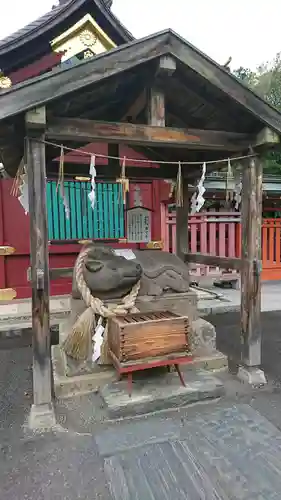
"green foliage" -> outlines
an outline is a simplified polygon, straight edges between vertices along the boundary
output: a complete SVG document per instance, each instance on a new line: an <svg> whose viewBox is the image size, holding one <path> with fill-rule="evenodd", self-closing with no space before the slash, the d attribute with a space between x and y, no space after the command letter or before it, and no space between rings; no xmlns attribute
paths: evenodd
<svg viewBox="0 0 281 500"><path fill-rule="evenodd" d="M239 67L239 68L233 71L233 74L240 80L247 85L252 88L254 88L257 82L256 81L256 73L250 70L249 68Z"/></svg>
<svg viewBox="0 0 281 500"><path fill-rule="evenodd" d="M277 109L281 112L281 53L278 53L273 61L260 65L254 72L248 68L241 67L233 72L234 75ZM272 174L281 175L281 151L268 152L265 159L264 172Z"/></svg>

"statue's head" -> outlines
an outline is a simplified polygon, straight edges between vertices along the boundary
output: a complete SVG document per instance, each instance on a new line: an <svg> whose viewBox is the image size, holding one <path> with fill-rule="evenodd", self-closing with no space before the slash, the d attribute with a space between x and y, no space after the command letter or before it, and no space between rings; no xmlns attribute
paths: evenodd
<svg viewBox="0 0 281 500"><path fill-rule="evenodd" d="M121 256L116 255L112 248L100 245L90 244L84 247L89 249L85 260L84 271L84 278L87 285L90 289L93 296L103 299L110 299L119 298L127 294L136 283L140 280L142 273L142 267L134 260L128 260Z"/></svg>

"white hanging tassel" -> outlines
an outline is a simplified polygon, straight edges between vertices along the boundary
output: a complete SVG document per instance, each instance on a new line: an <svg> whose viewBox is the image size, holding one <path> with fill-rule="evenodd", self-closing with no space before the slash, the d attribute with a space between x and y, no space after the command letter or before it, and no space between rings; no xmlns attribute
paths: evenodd
<svg viewBox="0 0 281 500"><path fill-rule="evenodd" d="M121 184L121 192L123 200L123 204L126 205L126 200L127 194L129 191L129 180L126 176L126 159L125 155L122 162L121 171L121 177L116 179L116 183L117 182Z"/></svg>
<svg viewBox="0 0 281 500"><path fill-rule="evenodd" d="M183 205L183 190L182 171L181 162L179 162L178 167L178 171L176 185L176 206L178 207L182 207Z"/></svg>
<svg viewBox="0 0 281 500"><path fill-rule="evenodd" d="M62 145L61 147L60 159L59 168L59 174L57 186L57 191L60 190L60 195L63 201L64 208L67 221L70 217L70 211L67 199L65 194L64 187L64 149Z"/></svg>
<svg viewBox="0 0 281 500"><path fill-rule="evenodd" d="M241 200L242 184L240 176L240 173L238 169L236 169L234 173L234 186L235 184L234 191L235 209L239 211Z"/></svg>
<svg viewBox="0 0 281 500"><path fill-rule="evenodd" d="M95 155L92 155L91 157L90 168L89 173L91 177L91 191L88 195L88 197L90 201L92 209L94 210L96 201L96 185L95 180L96 176L95 159Z"/></svg>
<svg viewBox="0 0 281 500"><path fill-rule="evenodd" d="M104 335L105 328L102 324L103 319L104 318L100 317L94 332L92 339L93 348L92 359L93 362L97 362L99 359L101 355L101 350L104 339L103 335Z"/></svg>
<svg viewBox="0 0 281 500"><path fill-rule="evenodd" d="M233 195L232 189L231 191L230 187L230 183L233 177L233 174L230 159L228 159L228 164L226 182L226 207L229 207L229 209L232 201Z"/></svg>
<svg viewBox="0 0 281 500"><path fill-rule="evenodd" d="M206 175L206 164L204 161L202 168L202 173L200 181L199 179L198 187L197 206L197 212L201 211L200 210L203 206L205 202L204 195L204 194L206 190L204 186L205 177Z"/></svg>
<svg viewBox="0 0 281 500"><path fill-rule="evenodd" d="M191 208L190 213L191 215L195 215L195 214L197 210L197 187L191 198Z"/></svg>
<svg viewBox="0 0 281 500"><path fill-rule="evenodd" d="M28 178L27 173L23 173L25 174L20 175L20 182L18 188L18 190L19 194L18 199L25 211L26 216L29 211L28 189Z"/></svg>
<svg viewBox="0 0 281 500"><path fill-rule="evenodd" d="M206 173L206 163L204 162L202 166L202 174L197 186L197 194L195 190L195 192L192 197L191 200L191 215L193 215L198 212L200 211L200 210L203 206L205 202L204 194L206 190L204 186L204 184Z"/></svg>
<svg viewBox="0 0 281 500"><path fill-rule="evenodd" d="M20 163L15 178L14 178L11 190L11 195L17 197L17 198L24 209L26 215L29 211L28 186L28 178L26 168L24 162L24 157Z"/></svg>

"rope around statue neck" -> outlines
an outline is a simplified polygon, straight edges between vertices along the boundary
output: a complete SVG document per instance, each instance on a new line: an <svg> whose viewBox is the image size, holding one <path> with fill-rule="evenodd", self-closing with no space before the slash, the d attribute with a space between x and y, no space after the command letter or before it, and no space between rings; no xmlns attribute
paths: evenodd
<svg viewBox="0 0 281 500"><path fill-rule="evenodd" d="M123 298L120 304L110 304L107 306L98 298L92 296L91 292L86 283L84 277L83 272L86 258L92 247L85 247L80 253L77 259L74 270L74 275L78 289L86 306L85 310L77 319L70 333L64 341L62 347L65 353L70 357L78 361L85 361L90 359L95 362L100 359L101 364L111 364L112 362L109 356L107 343L108 325L108 318L120 315L125 315L129 312L139 312L135 307L136 300L140 287L140 281L134 285L130 293ZM99 327L103 327L103 334L100 332ZM96 325L96 315L100 317Z"/></svg>
<svg viewBox="0 0 281 500"><path fill-rule="evenodd" d="M139 312L135 307L135 303L137 298L140 287L140 280L135 284L129 294L128 294L122 299L120 304L110 304L107 306L98 298L93 296L85 281L83 273L84 265L88 254L92 247L88 247L81 251L76 262L74 271L78 289L87 307L92 309L94 313L105 318L113 317L119 315L125 315L129 312Z"/></svg>

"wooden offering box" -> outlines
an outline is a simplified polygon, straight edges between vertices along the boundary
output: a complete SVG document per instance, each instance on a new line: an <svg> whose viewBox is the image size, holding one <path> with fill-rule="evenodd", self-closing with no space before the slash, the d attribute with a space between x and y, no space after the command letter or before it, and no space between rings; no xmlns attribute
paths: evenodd
<svg viewBox="0 0 281 500"><path fill-rule="evenodd" d="M189 321L187 317L181 316L169 311L159 311L161 312L138 313L115 317L110 319L108 330L108 346L110 355L114 364L130 363L134 363L150 358L164 358L176 354L182 356L186 353L186 356L190 355L188 341L190 329Z"/></svg>

